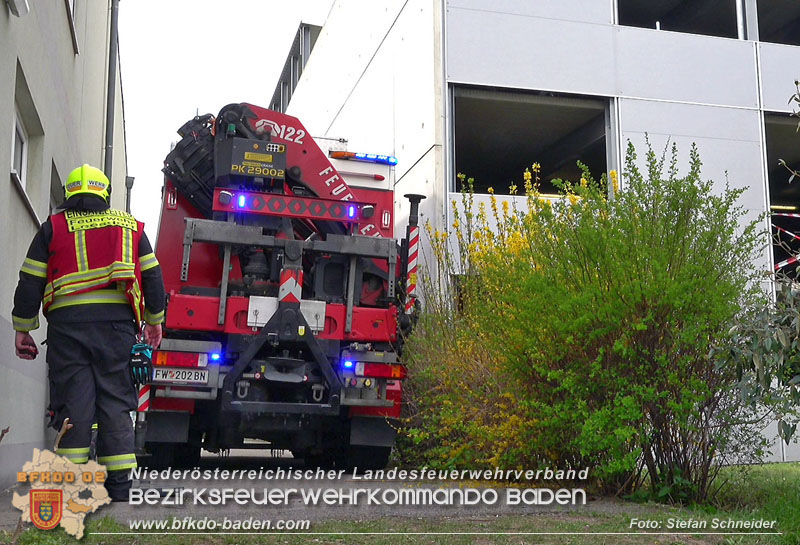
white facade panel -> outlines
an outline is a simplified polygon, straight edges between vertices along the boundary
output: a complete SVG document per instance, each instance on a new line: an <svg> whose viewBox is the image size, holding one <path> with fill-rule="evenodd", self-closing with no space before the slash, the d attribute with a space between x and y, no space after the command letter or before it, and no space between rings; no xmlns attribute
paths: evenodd
<svg viewBox="0 0 800 545"><path fill-rule="evenodd" d="M352 151L387 154L394 154L392 76L391 62L393 58L392 51L384 45L377 53L374 62L370 64L363 76L354 87L347 101L341 104L338 112L326 129L324 135L330 137L340 137L349 140L348 148ZM301 117L298 112L301 121L309 116L304 113Z"/></svg>
<svg viewBox="0 0 800 545"><path fill-rule="evenodd" d="M329 127L336 119L342 106L351 100L350 94L368 70L375 68L373 55L379 52L403 3L401 0L389 0L382 2L372 2L368 0L353 0L346 2L336 2L329 13L328 18L317 40L314 51L305 67L286 112L299 117L311 134L317 136L326 135Z"/></svg>
<svg viewBox="0 0 800 545"><path fill-rule="evenodd" d="M508 15L541 17L555 20L605 24L613 24L612 2L608 1L564 0L538 0L534 2L527 0L447 0L447 8L459 8L482 12L503 13Z"/></svg>
<svg viewBox="0 0 800 545"><path fill-rule="evenodd" d="M441 211L444 204L444 194L441 190L441 184L436 175L439 170L436 163L441 160L440 155L431 151L419 160L416 165L401 178L394 187L395 217L395 234L398 239L405 236L410 209L409 201L403 195L412 193L426 195L426 199L421 202L419 210L419 223L422 227L429 222L432 228L437 228L441 229L442 223Z"/></svg>
<svg viewBox="0 0 800 545"><path fill-rule="evenodd" d="M449 192L447 206L447 227L450 229L455 219L455 210L462 217L463 219L470 208L462 193L458 192ZM482 206L485 211L487 224L493 230L498 227L497 218L494 217L491 204L492 199L491 195L485 194L474 194L472 197L472 203L471 212L477 216ZM506 195L495 195L495 200L497 204L499 216L502 222L502 207L504 202L508 202L511 211L519 211L524 212L528 210L528 198L524 195L518 195L514 196ZM455 209L453 204L455 201ZM552 201L555 199L548 199Z"/></svg>
<svg viewBox="0 0 800 545"><path fill-rule="evenodd" d="M452 82L608 96L614 94L616 69L614 35L614 26L558 21L537 17L522 17L515 15L450 7L446 14L447 79Z"/></svg>
<svg viewBox="0 0 800 545"><path fill-rule="evenodd" d="M761 72L763 109L767 111L780 112L791 112L793 106L797 107L797 103L789 104L789 98L797 91L794 82L800 78L800 47L768 43L759 43L759 60Z"/></svg>
<svg viewBox="0 0 800 545"><path fill-rule="evenodd" d="M634 97L758 108L758 83L756 70L754 42L604 24L591 24L532 15L522 16L495 10L455 7L464 3L469 6L481 3L476 0L459 0L448 3L446 36L447 44L447 79L452 82L591 95Z"/></svg>
<svg viewBox="0 0 800 545"><path fill-rule="evenodd" d="M686 166L691 145L696 142L703 164L703 178L714 180L720 190L724 187L726 176L731 188L747 188L739 202L748 209L760 212L765 209L765 186L763 172L762 145L760 135L760 116L758 111L684 104L622 99L620 105L623 150L630 140L636 148L639 161L643 163L646 150L645 139L647 135L656 153L660 155L667 144L677 143L681 165Z"/></svg>
<svg viewBox="0 0 800 545"><path fill-rule="evenodd" d="M437 83L435 37L435 20L433 3L427 0L411 0L395 25L392 40L394 75L391 79L393 104L392 111L395 140L395 154L401 159L396 168L396 178L401 179L412 166L430 151L436 142L436 121ZM439 147L434 152L441 152Z"/></svg>
<svg viewBox="0 0 800 545"><path fill-rule="evenodd" d="M728 108L624 99L620 101L620 112L623 154L629 140L636 147L638 167L644 170L647 138L650 142L656 154L660 156L668 145L676 144L678 148L680 173L684 175L688 167L689 153L692 144L696 144L703 164L701 174L703 179L713 180L715 192L720 192L724 189L726 181L731 189L745 189L737 203L747 209L746 222L756 220L766 209L766 187L763 171L763 147L760 129L761 117L758 111ZM767 250L754 264L764 271L771 270L771 254Z"/></svg>
<svg viewBox="0 0 800 545"><path fill-rule="evenodd" d="M790 461L795 461L799 458L792 453L786 452L784 444L778 433L778 426L777 421L772 421L762 432L763 436L772 443L765 453L764 462L770 463Z"/></svg>
<svg viewBox="0 0 800 545"><path fill-rule="evenodd" d="M616 28L616 85L615 94L626 97L647 98L758 108L758 100L754 42L621 26Z"/></svg>
<svg viewBox="0 0 800 545"><path fill-rule="evenodd" d="M374 28L353 25L352 21L363 20L359 2L337 2L328 19L287 111L301 120L313 136L348 139L348 150L395 155L399 161L394 174L397 236L404 236L409 204L402 194L413 192L427 195L421 206L421 223L432 216L435 210L441 210L443 187L436 182L437 164L441 164L441 142L437 142L437 102L441 87L441 78L437 78L437 67L435 5L427 0L409 0L407 4L399 3L387 12L381 7L377 23L383 33L376 37ZM333 60L346 56L351 47L363 61L357 73Z"/></svg>

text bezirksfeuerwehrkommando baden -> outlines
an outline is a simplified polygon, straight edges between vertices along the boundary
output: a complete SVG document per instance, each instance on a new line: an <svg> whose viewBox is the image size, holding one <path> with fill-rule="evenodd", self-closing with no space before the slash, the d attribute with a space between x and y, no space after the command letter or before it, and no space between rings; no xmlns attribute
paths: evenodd
<svg viewBox="0 0 800 545"><path fill-rule="evenodd" d="M285 506L298 501L307 506L324 505L436 505L444 506L498 505L586 505L586 493L582 488L553 490L546 488L513 488L496 490L492 488L452 488L414 487L406 488L396 487L358 488L241 488L204 488L145 489L134 487L129 492L129 505L155 505L168 506L191 505L242 505Z"/></svg>

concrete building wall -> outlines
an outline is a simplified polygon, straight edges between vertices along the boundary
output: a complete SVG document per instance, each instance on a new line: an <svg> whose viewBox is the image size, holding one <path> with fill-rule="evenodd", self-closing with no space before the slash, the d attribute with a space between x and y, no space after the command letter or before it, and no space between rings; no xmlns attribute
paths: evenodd
<svg viewBox="0 0 800 545"><path fill-rule="evenodd" d="M85 162L103 168L110 9L110 2L74 0L74 14L70 14L68 1L28 2L31 12L22 17L13 16L4 2L0 6L0 161L4 173L10 171L15 119L18 109L28 135L28 150L25 190L21 190L6 173L0 187L0 214L4 219L1 236L4 253L4 267L0 268L0 309L0 429L11 428L0 444L0 488L9 485L22 464L30 458L32 448L51 446L52 436L45 428L44 413L48 403L47 372L43 354L36 361L22 361L14 355L13 340L14 334L10 319L19 268L39 223L49 215L52 189L63 183L72 169ZM111 204L124 208L124 186L125 166L121 84L119 78L117 84L114 152L112 184L115 188ZM46 338L45 326L32 333L39 343Z"/></svg>
<svg viewBox="0 0 800 545"><path fill-rule="evenodd" d="M729 0L722 15L711 9L698 16L699 4L687 3L667 15L684 21L657 21L641 27L619 25L622 0L411 0L380 3L336 1L289 107L317 135L347 137L354 144L391 146L398 158L396 195L414 191L428 194L422 211L436 228L444 228L452 222L449 201L455 199L454 88L472 87L487 90L529 91L534 94L597 99L607 102L606 139L608 169L620 169L628 139L641 150L647 136L657 151L669 142L677 143L685 159L692 143L697 143L703 162L703 175L719 183L747 189L741 201L754 218L766 211L770 204L764 114L792 111L787 99L795 92L796 67L800 65L800 47L759 42L754 0ZM776 444L771 460L798 459L799 447ZM640 14L625 13L626 22L661 4L626 1L626 7L641 10ZM714 25L717 16L727 18L706 32L690 30L695 25ZM399 227L407 218L399 198L397 220ZM767 254L761 264L768 270L773 258ZM775 436L774 424L765 434Z"/></svg>
<svg viewBox="0 0 800 545"><path fill-rule="evenodd" d="M703 175L722 185L727 180L732 188L747 188L741 201L754 218L768 210L769 204L764 129L764 112L791 112L787 100L795 90L793 82L799 76L790 68L800 65L800 47L737 39L616 25L615 2L561 2L555 7L546 2L531 3L520 0L446 0L447 85L478 85L603 97L610 101L616 134L610 134L608 144L617 148L609 168L619 168L628 140L642 151L647 137L658 152L669 142L677 143L685 160L691 145L696 143L703 161ZM777 440L768 460L775 461L800 459L797 443L785 447ZM771 269L772 257L768 253L759 264L766 270ZM777 427L773 423L764 433L769 437L777 437ZM452 187L455 172L449 171L445 183Z"/></svg>
<svg viewBox="0 0 800 545"><path fill-rule="evenodd" d="M757 49L761 82L760 88L761 96L761 103L763 110L774 112L791 112L791 107L787 98L797 91L793 82L800 77L800 47L796 46L768 43L757 43Z"/></svg>
<svg viewBox="0 0 800 545"><path fill-rule="evenodd" d="M404 234L408 211L404 193L423 193L431 196L421 206L422 222L442 209L443 191L436 175L441 165L442 134L437 124L442 108L442 82L439 69L441 58L437 53L439 16L437 3L426 0L375 2L361 0L335 3L322 30L286 112L298 117L315 137L346 138L351 151L391 154L399 158L395 173L396 215L396 235Z"/></svg>

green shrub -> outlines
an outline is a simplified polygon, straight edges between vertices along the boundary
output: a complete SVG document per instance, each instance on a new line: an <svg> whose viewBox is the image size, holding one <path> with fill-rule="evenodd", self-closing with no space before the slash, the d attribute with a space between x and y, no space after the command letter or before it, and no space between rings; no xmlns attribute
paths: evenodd
<svg viewBox="0 0 800 545"><path fill-rule="evenodd" d="M461 209L453 202L455 221L449 234L429 231L433 258L423 283L426 311L406 348L411 375L408 431L400 445L404 460L444 466L591 468L597 483L606 490L629 493L645 485L662 500L685 501L705 498L717 466L731 454L756 456L761 443L755 429L739 426L751 416L731 390L735 374L709 362L709 350L723 337L742 307L760 299L754 260L763 242L756 222L744 222L745 210L736 203L743 190L713 190L712 182L700 179L701 161L693 146L687 175L679 176L676 146L659 158L648 145L645 172L638 170L634 147L629 144L622 191L613 172L596 182L585 168L580 183L559 182L565 198L555 201L543 199L537 191L538 164L525 173L525 197L523 210L492 198L490 211L475 209L469 188L463 193ZM455 304L453 273L461 273Z"/></svg>
<svg viewBox="0 0 800 545"><path fill-rule="evenodd" d="M719 367L736 376L738 390L743 402L755 410L777 418L779 435L787 442L795 435L800 421L800 323L800 292L796 283L782 275L777 278L775 302L755 307L737 321L729 332L729 336L713 351Z"/></svg>

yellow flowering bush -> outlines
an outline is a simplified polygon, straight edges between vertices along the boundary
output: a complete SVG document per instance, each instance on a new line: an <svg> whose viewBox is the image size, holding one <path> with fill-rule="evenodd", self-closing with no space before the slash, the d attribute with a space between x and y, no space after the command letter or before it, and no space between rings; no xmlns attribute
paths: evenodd
<svg viewBox="0 0 800 545"><path fill-rule="evenodd" d="M616 171L595 180L585 166L578 182L556 181L561 198L546 198L538 192L540 168L536 163L522 173L521 196L513 183L508 198L475 196L470 178L458 175L463 188L460 201L452 201L452 227L443 233L426 226L430 254L420 279L425 308L403 354L409 366L407 426L398 448L402 461L448 467L589 468L598 485L606 490L631 492L646 482L670 500L703 499L717 468L729 454L759 454L755 435L732 434L730 425L743 409L727 392L733 378L708 363L709 347L724 334L743 300L757 297L753 257L760 245L757 224L743 222L744 210L736 204L742 190L712 191L712 183L700 179L700 158L693 147L687 175L679 176L675 147L668 163L648 149L644 174L637 166L635 150L629 145L622 188Z"/></svg>

